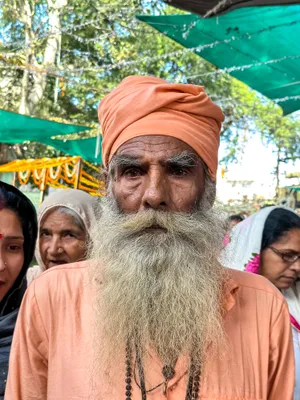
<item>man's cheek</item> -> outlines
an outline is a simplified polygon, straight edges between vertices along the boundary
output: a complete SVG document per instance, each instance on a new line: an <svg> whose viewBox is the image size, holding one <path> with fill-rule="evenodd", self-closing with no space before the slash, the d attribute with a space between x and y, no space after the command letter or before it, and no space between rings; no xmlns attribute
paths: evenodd
<svg viewBox="0 0 300 400"><path fill-rule="evenodd" d="M185 212L189 212L194 208L195 204L201 198L202 194L199 189L192 185L187 185L189 186L181 187L177 187L176 190L173 190L172 195L173 204L177 207L176 211Z"/></svg>
<svg viewBox="0 0 300 400"><path fill-rule="evenodd" d="M126 212L131 212L138 211L141 200L141 196L138 190L118 190L116 191L115 192L115 198L119 208L123 211Z"/></svg>

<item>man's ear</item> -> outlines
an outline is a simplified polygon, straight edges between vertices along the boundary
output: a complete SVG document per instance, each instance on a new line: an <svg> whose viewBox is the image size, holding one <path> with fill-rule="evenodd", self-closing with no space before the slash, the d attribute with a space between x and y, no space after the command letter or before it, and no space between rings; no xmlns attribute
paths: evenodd
<svg viewBox="0 0 300 400"><path fill-rule="evenodd" d="M103 191L104 188L104 192L103 193L101 192L102 195L105 195L106 192L108 187L109 181L108 171L106 167L102 166L100 169L99 178L102 183L103 181L103 187L101 184L102 188L102 189L99 190Z"/></svg>
<svg viewBox="0 0 300 400"><path fill-rule="evenodd" d="M105 189L107 189L109 181L108 171L106 167L105 169L103 169L102 175L105 187Z"/></svg>
<svg viewBox="0 0 300 400"><path fill-rule="evenodd" d="M216 185L215 183L212 187L212 191L211 194L208 199L209 201L210 208L212 208L215 202L216 198Z"/></svg>

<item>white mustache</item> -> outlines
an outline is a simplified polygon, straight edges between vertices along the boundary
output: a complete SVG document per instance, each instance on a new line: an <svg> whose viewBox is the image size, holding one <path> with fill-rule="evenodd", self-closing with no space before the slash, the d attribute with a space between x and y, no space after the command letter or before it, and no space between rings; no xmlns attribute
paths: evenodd
<svg viewBox="0 0 300 400"><path fill-rule="evenodd" d="M148 228L155 227L161 228L171 233L179 232L182 231L182 226L180 223L183 217L187 222L189 219L187 214L173 213L164 212L152 210L142 212L132 215L126 216L120 226L122 229L130 231L132 233L142 231Z"/></svg>

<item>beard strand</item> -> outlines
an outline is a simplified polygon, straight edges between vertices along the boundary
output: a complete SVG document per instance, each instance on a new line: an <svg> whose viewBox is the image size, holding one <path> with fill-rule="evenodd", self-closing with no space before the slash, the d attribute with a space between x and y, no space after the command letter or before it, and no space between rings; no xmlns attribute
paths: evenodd
<svg viewBox="0 0 300 400"><path fill-rule="evenodd" d="M208 344L210 351L224 347L225 339L222 314L222 288L226 278L224 269L218 261L224 235L224 227L223 216L213 210L205 211L196 211L190 214L161 212L152 210L126 215L120 212L114 200L107 198L101 201L102 206L101 215L92 232L92 242L89 255L93 261L92 278L97 282L104 282L98 292L96 310L96 317L103 332L101 340L102 354L111 363L124 347L128 340L134 343L143 359L151 348L165 365L174 365L180 354L193 355L194 361L199 367L204 361ZM159 230L148 230L153 226L162 228Z"/></svg>

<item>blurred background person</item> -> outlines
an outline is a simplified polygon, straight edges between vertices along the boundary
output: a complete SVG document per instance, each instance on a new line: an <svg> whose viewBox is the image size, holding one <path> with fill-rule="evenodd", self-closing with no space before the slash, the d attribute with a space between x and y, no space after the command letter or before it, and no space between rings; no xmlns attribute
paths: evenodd
<svg viewBox="0 0 300 400"><path fill-rule="evenodd" d="M228 220L228 226L229 224L228 230L226 233L223 243L223 247L226 247L228 244L230 239L230 235L231 231L236 225L244 220L244 216L243 216L240 214L232 214L234 215L230 215L227 220Z"/></svg>
<svg viewBox="0 0 300 400"><path fill-rule="evenodd" d="M294 400L300 400L300 279L300 217L294 212L286 208L273 206L265 208L254 214L236 226L231 232L229 244L223 251L223 261L225 265L229 267L264 276L276 286L286 298L289 308L292 327L296 366L296 384Z"/></svg>
<svg viewBox="0 0 300 400"><path fill-rule="evenodd" d="M244 216L240 214L233 214L235 215L230 215L228 219L230 226L230 231L239 223L243 221L244 220Z"/></svg>
<svg viewBox="0 0 300 400"><path fill-rule="evenodd" d="M37 220L35 208L29 199L17 189L12 186L0 181L0 399L3 399L7 377L9 356L14 329L21 302L27 286L25 275L33 257L37 235Z"/></svg>
<svg viewBox="0 0 300 400"><path fill-rule="evenodd" d="M82 261L86 259L87 242L89 241L90 229L95 219L95 214L97 206L97 198L94 197L83 191L74 189L69 189L53 193L43 202L38 212L38 223L39 227L38 240L35 254L38 264L28 270L27 277L28 284L42 272L54 266Z"/></svg>

